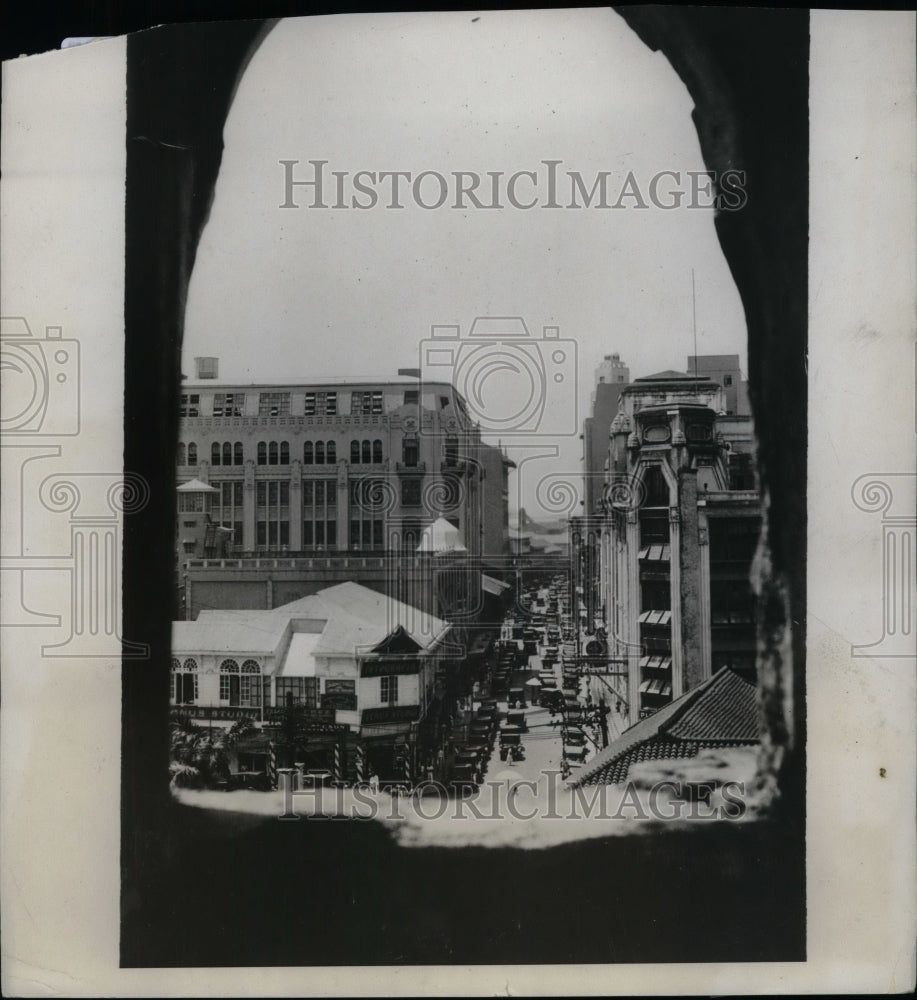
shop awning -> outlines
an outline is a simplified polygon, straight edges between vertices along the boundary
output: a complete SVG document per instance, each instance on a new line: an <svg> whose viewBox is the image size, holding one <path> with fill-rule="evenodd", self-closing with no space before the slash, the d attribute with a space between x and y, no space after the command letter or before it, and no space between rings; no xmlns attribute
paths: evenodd
<svg viewBox="0 0 917 1000"><path fill-rule="evenodd" d="M640 692L643 693L664 696L671 696L671 683L667 681L659 679L646 679L640 683Z"/></svg>
<svg viewBox="0 0 917 1000"><path fill-rule="evenodd" d="M501 595L505 590L509 589L510 585L487 575L482 573L482 589L488 593L497 596Z"/></svg>
<svg viewBox="0 0 917 1000"><path fill-rule="evenodd" d="M666 544L655 544L642 548L637 555L640 560L657 561L670 561L670 545Z"/></svg>
<svg viewBox="0 0 917 1000"><path fill-rule="evenodd" d="M321 638L321 633L294 633L278 676L283 677L316 677L316 662L314 656L314 650Z"/></svg>
<svg viewBox="0 0 917 1000"><path fill-rule="evenodd" d="M669 669L671 665L671 657L655 655L641 657L640 664L641 669L664 670Z"/></svg>
<svg viewBox="0 0 917 1000"><path fill-rule="evenodd" d="M638 620L641 624L666 626L670 624L672 611L670 610L648 610L641 613Z"/></svg>

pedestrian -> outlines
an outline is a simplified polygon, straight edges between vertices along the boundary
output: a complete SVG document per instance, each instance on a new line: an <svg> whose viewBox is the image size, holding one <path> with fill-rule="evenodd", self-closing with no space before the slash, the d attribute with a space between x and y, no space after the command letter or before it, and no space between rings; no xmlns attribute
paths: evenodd
<svg viewBox="0 0 917 1000"><path fill-rule="evenodd" d="M373 771L370 776L369 783L371 792L375 795L379 793L379 779L377 773Z"/></svg>

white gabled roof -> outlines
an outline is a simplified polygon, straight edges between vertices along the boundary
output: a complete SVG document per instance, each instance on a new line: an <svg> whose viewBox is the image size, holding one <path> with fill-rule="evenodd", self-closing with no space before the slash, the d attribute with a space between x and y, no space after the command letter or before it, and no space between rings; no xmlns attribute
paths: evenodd
<svg viewBox="0 0 917 1000"><path fill-rule="evenodd" d="M423 649L430 647L450 626L437 617L353 582L345 582L271 610L204 610L194 622L178 621L172 625L172 648L179 654L201 653L277 655L288 629L294 629L291 641L279 667L278 676L314 676L298 672L309 668L308 661L315 656L352 656L379 645L400 627Z"/></svg>
<svg viewBox="0 0 917 1000"><path fill-rule="evenodd" d="M420 543L416 551L421 552L467 552L462 531L444 518L440 517L425 529L422 535Z"/></svg>
<svg viewBox="0 0 917 1000"><path fill-rule="evenodd" d="M196 478L177 487L177 492L187 493L196 492L209 493L207 492L215 493L219 491L216 488L207 484Z"/></svg>

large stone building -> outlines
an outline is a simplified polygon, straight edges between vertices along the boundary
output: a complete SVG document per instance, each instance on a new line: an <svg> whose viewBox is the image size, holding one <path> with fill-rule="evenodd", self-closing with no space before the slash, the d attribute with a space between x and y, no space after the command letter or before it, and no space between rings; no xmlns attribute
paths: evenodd
<svg viewBox="0 0 917 1000"><path fill-rule="evenodd" d="M600 513L572 521L574 586L583 592L583 629L597 637L585 644L607 668L632 723L691 690L724 666L747 671L754 668L755 614L749 576L760 528L761 510L754 461L755 441L745 392L733 383L734 394L703 372L705 359L692 359L692 373L667 371L635 380L622 390L618 412L610 426L604 493ZM711 359L719 374L740 380L737 357Z"/></svg>
<svg viewBox="0 0 917 1000"><path fill-rule="evenodd" d="M183 384L178 465L179 495L177 557L182 615L191 620L204 608L270 608L302 597L334 582L354 580L376 590L390 592L397 572L393 558L415 554L425 529L442 518L460 530L469 562L485 570L490 557L498 564L508 549L508 469L513 465L500 449L484 443L458 392L449 383L423 383L410 379L392 382L343 382L320 384L222 384L207 376L216 369L199 358L197 382Z"/></svg>

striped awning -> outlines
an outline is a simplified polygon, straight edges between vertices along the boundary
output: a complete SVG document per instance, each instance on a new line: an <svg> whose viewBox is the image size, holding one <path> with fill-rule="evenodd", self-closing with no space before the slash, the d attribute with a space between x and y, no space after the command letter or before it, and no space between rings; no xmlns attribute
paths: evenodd
<svg viewBox="0 0 917 1000"><path fill-rule="evenodd" d="M669 610L648 610L641 613L638 620L641 624L666 626L670 625L672 612Z"/></svg>
<svg viewBox="0 0 917 1000"><path fill-rule="evenodd" d="M640 663L641 669L660 670L666 670L671 668L671 657L658 655L649 655L641 658Z"/></svg>
<svg viewBox="0 0 917 1000"><path fill-rule="evenodd" d="M660 679L644 679L640 685L640 693L664 696L671 696L671 682Z"/></svg>

